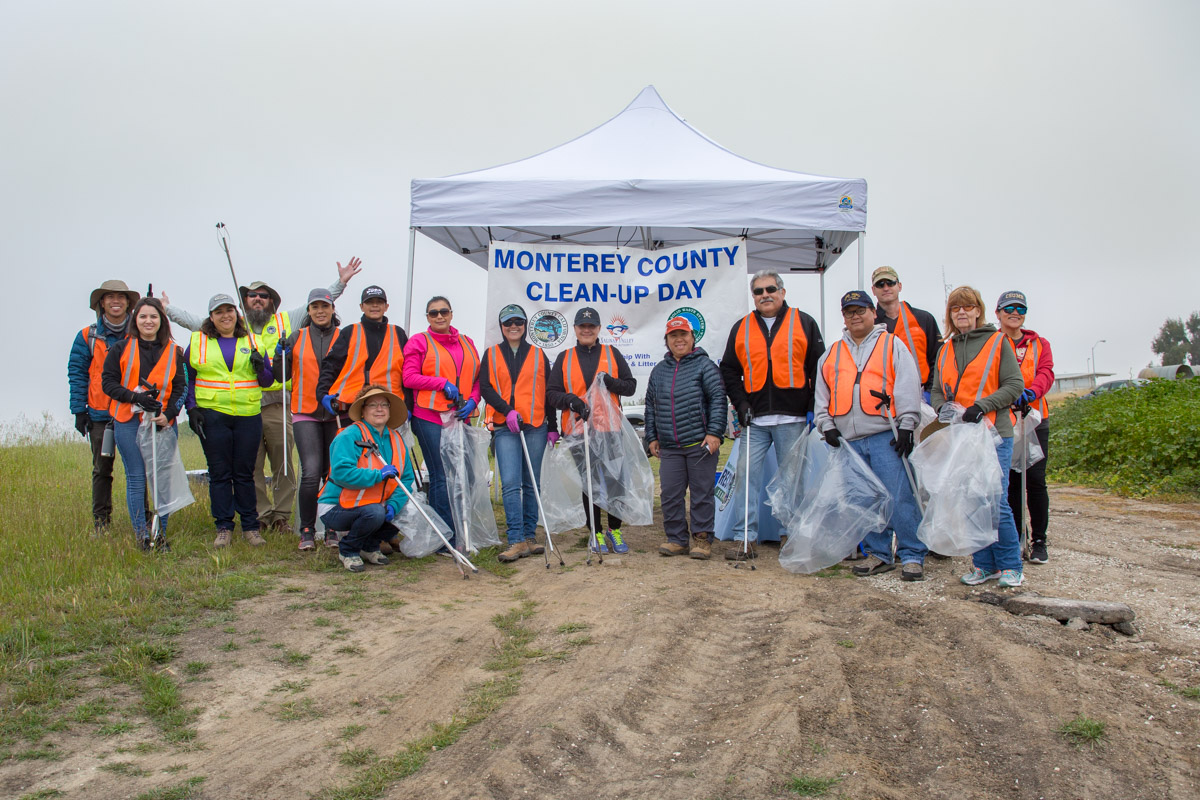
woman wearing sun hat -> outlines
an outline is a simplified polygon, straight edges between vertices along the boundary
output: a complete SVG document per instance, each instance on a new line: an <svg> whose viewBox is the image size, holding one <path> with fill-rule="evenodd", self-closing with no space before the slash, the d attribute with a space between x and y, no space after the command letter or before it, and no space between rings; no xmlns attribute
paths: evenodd
<svg viewBox="0 0 1200 800"><path fill-rule="evenodd" d="M380 385L369 385L363 389L350 407L349 415L353 423L338 434L330 448L330 476L319 499L320 508L328 507L321 517L327 528L346 532L338 544L340 560L350 572L363 572L365 561L377 565L386 565L389 559L380 552L381 543L394 537L397 529L391 523L407 502L409 496L403 491L398 491L394 481L399 480L412 492L415 482L412 464L403 440L397 430L409 416L403 399Z"/></svg>

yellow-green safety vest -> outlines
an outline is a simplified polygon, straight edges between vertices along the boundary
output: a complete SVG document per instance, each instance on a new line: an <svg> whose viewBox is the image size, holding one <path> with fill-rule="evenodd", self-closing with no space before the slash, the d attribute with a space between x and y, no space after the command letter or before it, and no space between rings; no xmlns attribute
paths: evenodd
<svg viewBox="0 0 1200 800"><path fill-rule="evenodd" d="M276 346L280 338L288 338L292 332L289 312L284 311L273 314L257 337L263 349L264 353L273 358ZM284 387L280 381L276 380L271 386L267 387L266 391L280 391ZM291 372L289 363L288 390L292 388Z"/></svg>
<svg viewBox="0 0 1200 800"><path fill-rule="evenodd" d="M195 376L195 397L198 406L234 416L251 416L261 413L261 402L262 390L250 361L250 355L252 346L250 337L237 338L232 371L227 367L219 343L200 332L194 332L190 339L189 362Z"/></svg>

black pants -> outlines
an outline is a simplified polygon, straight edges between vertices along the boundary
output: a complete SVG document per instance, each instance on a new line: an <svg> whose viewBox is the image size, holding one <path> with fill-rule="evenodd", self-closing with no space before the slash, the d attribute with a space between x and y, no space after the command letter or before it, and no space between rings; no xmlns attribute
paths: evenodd
<svg viewBox="0 0 1200 800"><path fill-rule="evenodd" d="M596 533L602 532L605 528L601 523L602 515L607 513L608 529L619 529L622 524L622 520L610 513L605 512L597 505L591 503L593 528ZM586 524L589 502L589 498L586 493L582 495L582 501L585 514L585 524Z"/></svg>
<svg viewBox="0 0 1200 800"><path fill-rule="evenodd" d="M301 477L299 483L298 504L301 529L315 527L318 495L322 481L327 478L330 467L329 460L329 447L339 430L337 420L317 421L299 421L293 423L293 434L300 461Z"/></svg>
<svg viewBox="0 0 1200 800"><path fill-rule="evenodd" d="M115 458L115 436L114 440L114 454L110 457L101 456L102 441L107 422L89 421L88 432L93 459L92 482L92 509L94 524L100 526L107 526L111 523L113 470Z"/></svg>
<svg viewBox="0 0 1200 800"><path fill-rule="evenodd" d="M243 532L259 530L254 481L254 469L262 434L262 414L247 416L228 415L211 409L204 409L205 433L203 446L208 466L211 509L216 528L220 530L234 530L234 511L240 516Z"/></svg>
<svg viewBox="0 0 1200 800"><path fill-rule="evenodd" d="M1026 487L1031 529L1031 541L1045 544L1047 535L1049 508L1049 501L1046 480L1046 470L1048 458L1048 443L1049 429L1048 420L1044 420L1035 430L1038 441L1046 457L1027 469ZM1009 475L1008 501L1019 531L1024 511L1021 493L1021 473L1013 470Z"/></svg>

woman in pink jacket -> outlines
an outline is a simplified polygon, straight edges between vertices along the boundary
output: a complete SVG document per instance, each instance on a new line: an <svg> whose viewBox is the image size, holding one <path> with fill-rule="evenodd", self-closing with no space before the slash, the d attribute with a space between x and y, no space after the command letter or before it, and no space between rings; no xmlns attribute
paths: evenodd
<svg viewBox="0 0 1200 800"><path fill-rule="evenodd" d="M453 530L453 525L440 449L444 412L453 411L454 416L466 423L476 415L481 396L477 378L481 359L472 340L452 326L453 311L446 297L436 296L427 301L426 310L429 327L425 332L411 337L404 348L403 385L414 393L412 423L429 475L429 495L431 505ZM451 544L457 547L457 535L451 537Z"/></svg>

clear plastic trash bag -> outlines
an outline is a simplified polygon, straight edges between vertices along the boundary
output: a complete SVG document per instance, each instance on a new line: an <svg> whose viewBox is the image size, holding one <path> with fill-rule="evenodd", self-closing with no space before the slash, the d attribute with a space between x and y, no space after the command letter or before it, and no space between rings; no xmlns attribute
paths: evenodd
<svg viewBox="0 0 1200 800"><path fill-rule="evenodd" d="M408 558L420 558L434 553L446 544L430 524L429 519L438 527L447 541L451 538L451 532L443 519L422 498L420 494L414 492L412 497L402 508L399 513L391 522L401 535L400 552ZM419 511L417 505L428 515L429 521Z"/></svg>
<svg viewBox="0 0 1200 800"><path fill-rule="evenodd" d="M544 516L541 521L543 528L550 533L559 534L573 529L586 527L586 513L582 504L582 470L577 464L568 443L561 439L557 446L546 448L542 460L540 480L540 494Z"/></svg>
<svg viewBox="0 0 1200 800"><path fill-rule="evenodd" d="M740 534L735 533L735 528L740 528L745 512L744 501L738 496L739 486L742 480L741 473L745 465L745 458L740 449L746 440L745 434L736 438L722 473L721 483L727 483L727 490L713 491L718 500L718 506L715 517L714 532L716 539L726 541L741 540ZM752 465L752 471L755 476L754 485L757 489L756 496L750 501L758 503L758 542L778 541L783 530L767 503L767 488L779 468L774 446L767 451L767 457L761 466Z"/></svg>
<svg viewBox="0 0 1200 800"><path fill-rule="evenodd" d="M862 458L847 443L837 448L831 448L819 483L801 511L793 516L787 527L788 542L781 548L779 559L782 567L791 572L811 573L834 565L849 555L868 533L885 529L891 517L894 501L886 488Z"/></svg>
<svg viewBox="0 0 1200 800"><path fill-rule="evenodd" d="M1040 412L1035 409L1023 418L1019 417L1014 427L1013 451L1011 466L1012 471L1019 473L1033 466L1045 457L1035 431L1042 420Z"/></svg>
<svg viewBox="0 0 1200 800"><path fill-rule="evenodd" d="M828 459L829 449L818 430L813 428L802 435L782 460L774 477L767 486L767 503L771 508L771 514L785 527L793 516L803 508L805 499L814 495Z"/></svg>
<svg viewBox="0 0 1200 800"><path fill-rule="evenodd" d="M925 430L928 426L938 420L937 412L927 403L923 402L920 404L919 419L914 435L915 441L919 442L922 438Z"/></svg>
<svg viewBox="0 0 1200 800"><path fill-rule="evenodd" d="M153 501L151 506L159 516L164 516L192 504L194 499L190 489L186 472L179 454L176 426L169 425L158 431L149 414L144 414L137 432L137 443L144 461L146 477L146 491Z"/></svg>
<svg viewBox="0 0 1200 800"><path fill-rule="evenodd" d="M447 493L459 545L469 552L474 552L483 547L498 546L500 541L489 490L489 478L490 466L488 457L491 435L486 429L469 425L453 417L448 411L443 417L440 451L446 478Z"/></svg>
<svg viewBox="0 0 1200 800"><path fill-rule="evenodd" d="M967 556L998 541L999 503L1008 501L1001 494L1001 471L996 453L997 433L987 422L973 423L955 422L924 439L913 451L910 461L914 469L924 507L924 515L916 535L931 551L948 556Z"/></svg>

